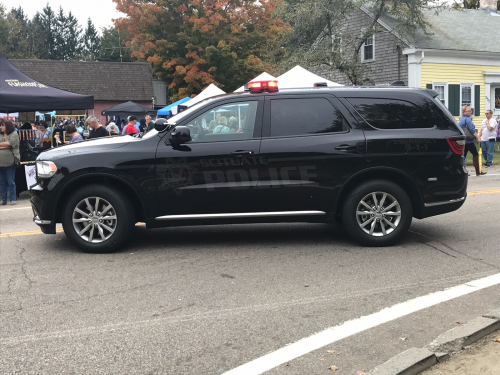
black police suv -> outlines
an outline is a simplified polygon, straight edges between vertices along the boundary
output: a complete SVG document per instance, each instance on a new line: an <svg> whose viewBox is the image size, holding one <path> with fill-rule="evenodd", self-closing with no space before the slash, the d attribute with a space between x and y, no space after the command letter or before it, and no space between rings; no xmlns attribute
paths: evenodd
<svg viewBox="0 0 500 375"><path fill-rule="evenodd" d="M404 236L414 217L419 219L456 210L462 206L466 197L467 174L463 166L464 135L446 108L436 99L437 93L431 90L403 88L317 88L281 90L272 81L251 83L249 92L210 98L191 107L168 120L160 119L153 130L144 135L98 138L42 152L36 160L37 184L30 188L35 221L44 233L53 234L57 223L62 223L67 238L84 252L101 253L117 250L125 244L137 222L144 222L148 228L187 225L271 222L331 222L339 220L353 239L364 246L384 246L394 244Z"/></svg>

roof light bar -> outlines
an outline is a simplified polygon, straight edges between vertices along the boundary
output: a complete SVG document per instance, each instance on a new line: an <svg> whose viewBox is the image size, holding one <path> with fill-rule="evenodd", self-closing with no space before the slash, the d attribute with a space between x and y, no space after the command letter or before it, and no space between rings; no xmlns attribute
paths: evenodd
<svg viewBox="0 0 500 375"><path fill-rule="evenodd" d="M258 93L267 92L271 93L274 92L278 92L278 82L274 80L275 81L260 81L252 82L248 83L248 88L251 94L252 93Z"/></svg>

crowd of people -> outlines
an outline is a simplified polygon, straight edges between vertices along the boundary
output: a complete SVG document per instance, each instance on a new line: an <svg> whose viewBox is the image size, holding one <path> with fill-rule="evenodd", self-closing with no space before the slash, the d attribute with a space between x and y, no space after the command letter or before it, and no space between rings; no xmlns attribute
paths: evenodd
<svg viewBox="0 0 500 375"><path fill-rule="evenodd" d="M490 109L485 111L485 117L482 121L481 125L481 129L478 133L474 124L471 118L472 112L471 107L466 105L462 109L462 116L459 121L459 125L463 130L466 136L464 157L465 155L465 165L466 167L468 153L471 152L473 159L473 165L477 176L485 175L487 172L481 170L480 167L479 154L475 144L475 141L479 143L485 163L484 167L489 168L492 166L495 148L495 144L499 135L499 125L497 120L493 117L493 113Z"/></svg>
<svg viewBox="0 0 500 375"><path fill-rule="evenodd" d="M21 156L28 152L35 152L33 160L37 156L36 152L56 145L79 142L83 140L107 136L115 136L148 132L154 128L154 123L149 115L139 121L135 116L128 117L128 124L125 120L119 121L119 125L112 121L103 126L95 116L89 116L86 120L89 132L85 135L85 122L83 117L52 117L52 126L46 120L38 120L34 122L14 122L0 118L0 193L1 197L0 205L5 205L9 199L11 205L17 204L16 179L16 171L21 162ZM66 133L68 140L63 138Z"/></svg>

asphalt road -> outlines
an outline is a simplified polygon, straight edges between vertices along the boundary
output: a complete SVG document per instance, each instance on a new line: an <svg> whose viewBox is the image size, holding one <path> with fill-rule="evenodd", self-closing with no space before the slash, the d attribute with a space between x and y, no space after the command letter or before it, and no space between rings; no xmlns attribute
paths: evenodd
<svg viewBox="0 0 500 375"><path fill-rule="evenodd" d="M15 206L3 206L0 211L0 374L221 374L326 329L412 299L500 272L498 237L500 233L500 192L469 196L462 209L453 213L414 222L403 244L388 248L364 248L352 243L340 226L319 224L267 224L172 228L147 231L138 225L128 247L122 252L103 255L83 254L72 247L63 233L49 235L16 232L37 230L26 196ZM370 369L408 348L425 346L441 332L500 306L500 289L497 285L453 299L360 332L312 351L271 369L265 374L330 374L330 366L337 366L336 374L351 374ZM469 191L500 189L500 175L469 179Z"/></svg>

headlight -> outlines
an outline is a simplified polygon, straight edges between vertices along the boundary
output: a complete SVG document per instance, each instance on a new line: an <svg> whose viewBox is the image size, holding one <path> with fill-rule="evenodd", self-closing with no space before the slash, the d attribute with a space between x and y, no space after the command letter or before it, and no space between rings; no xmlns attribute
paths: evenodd
<svg viewBox="0 0 500 375"><path fill-rule="evenodd" d="M53 176L57 171L57 167L56 166L53 162L49 161L37 161L36 164L37 176L40 178L49 178Z"/></svg>

